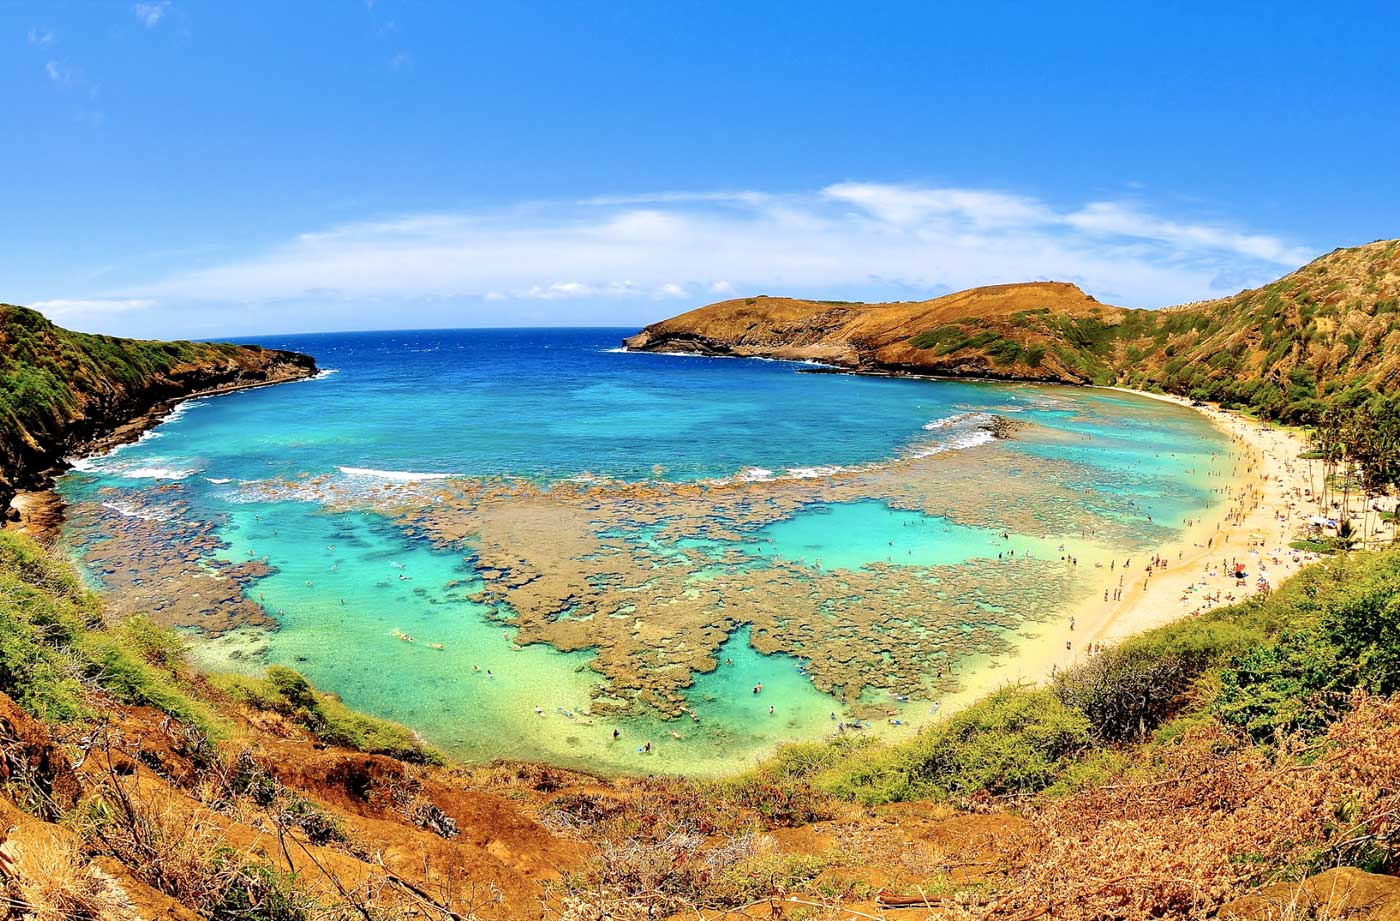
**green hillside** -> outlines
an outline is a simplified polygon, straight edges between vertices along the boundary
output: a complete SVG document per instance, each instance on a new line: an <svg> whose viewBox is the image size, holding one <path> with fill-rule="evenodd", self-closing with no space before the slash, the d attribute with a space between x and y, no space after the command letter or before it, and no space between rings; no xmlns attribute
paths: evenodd
<svg viewBox="0 0 1400 921"><path fill-rule="evenodd" d="M294 379L314 373L314 361L306 356L252 346L136 340L74 332L57 326L36 311L12 305L0 305L0 503L7 505L15 489L41 485L46 475L66 456L170 400L200 392Z"/></svg>

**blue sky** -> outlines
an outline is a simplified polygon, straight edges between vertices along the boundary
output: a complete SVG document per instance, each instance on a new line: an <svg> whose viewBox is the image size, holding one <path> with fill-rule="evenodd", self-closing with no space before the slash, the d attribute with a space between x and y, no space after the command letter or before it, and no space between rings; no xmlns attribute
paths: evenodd
<svg viewBox="0 0 1400 921"><path fill-rule="evenodd" d="M445 3L348 0L297 2L0 3L0 300L35 305L72 327L142 336L198 336L414 326L635 325L732 294L787 293L847 299L921 298L979 284L1050 278L1074 281L1106 302L1149 307L1223 294L1268 280L1331 248L1400 234L1400 5L1389 3L1071 4Z"/></svg>

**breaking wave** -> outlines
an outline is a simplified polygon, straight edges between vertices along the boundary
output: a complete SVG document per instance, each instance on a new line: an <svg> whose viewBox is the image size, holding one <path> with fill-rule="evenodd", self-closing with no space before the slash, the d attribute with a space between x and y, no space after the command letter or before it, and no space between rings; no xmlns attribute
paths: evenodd
<svg viewBox="0 0 1400 921"><path fill-rule="evenodd" d="M411 482L415 481L448 479L456 475L450 473L398 471L342 466L336 468L344 475L354 477L365 477L389 480L399 482Z"/></svg>

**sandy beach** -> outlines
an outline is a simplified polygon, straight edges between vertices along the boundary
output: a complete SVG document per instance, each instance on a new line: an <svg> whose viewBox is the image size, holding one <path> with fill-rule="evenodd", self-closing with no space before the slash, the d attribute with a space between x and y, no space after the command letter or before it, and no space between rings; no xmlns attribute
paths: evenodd
<svg viewBox="0 0 1400 921"><path fill-rule="evenodd" d="M1047 682L1056 670L1084 660L1096 647L1110 645L1143 631L1269 590L1318 556L1287 546L1305 529L1307 519L1318 511L1311 492L1320 476L1320 466L1298 456L1308 448L1300 434L1211 406L1195 407L1230 437L1237 452L1234 470L1220 472L1225 498L1210 515L1189 525L1180 539L1153 550L1109 561L1097 560L1100 575L1088 597L1070 607L1067 613L1028 629L1015 654L995 663L968 670L961 689L943 702L945 710L961 706L1008 682ZM1109 387L1148 398L1190 406L1186 399ZM1238 580L1233 575L1236 563L1245 565L1246 579Z"/></svg>

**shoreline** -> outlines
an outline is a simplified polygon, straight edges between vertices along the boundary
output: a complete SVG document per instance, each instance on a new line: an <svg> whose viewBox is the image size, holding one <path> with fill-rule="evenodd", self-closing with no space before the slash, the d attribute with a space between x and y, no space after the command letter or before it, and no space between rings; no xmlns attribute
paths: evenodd
<svg viewBox="0 0 1400 921"><path fill-rule="evenodd" d="M1084 380L1047 376L1010 375L1000 376L988 373L938 373L878 364L865 366L840 364L829 358L773 354L741 354L710 351L631 348L625 345L615 351L627 354L638 354L715 359L750 360L780 362L808 366L796 369L796 373L820 375L845 375L891 379L1010 384L1018 383L1048 386L1062 386L1107 389L1123 389L1115 387L1101 387Z"/></svg>
<svg viewBox="0 0 1400 921"><path fill-rule="evenodd" d="M131 417L118 422L108 431L94 435L76 445L57 462L38 472L32 479L41 486L32 489L16 488L10 501L2 527L16 530L47 546L59 539L66 505L54 488L56 479L72 469L73 461L104 456L123 446L137 441L148 432L162 424L183 404L193 400L313 379L323 371L313 365L308 369L298 367L291 373L272 379L231 383L163 399Z"/></svg>
<svg viewBox="0 0 1400 921"><path fill-rule="evenodd" d="M1309 516L1310 462L1298 459L1306 447L1297 433L1209 405L1195 406L1185 398L1116 387L1099 388L1176 404L1202 413L1238 447L1237 462L1246 468L1225 480L1229 491L1211 514L1187 527L1178 539L1147 553L1139 552L1130 565L1104 571L1086 598L1069 605L1063 613L1034 626L1035 634L1020 641L1012 654L995 663L987 663L965 676L962 688L941 702L940 718L1009 683L1047 684L1058 670L1085 662L1096 644L1111 646L1157 627L1250 597L1259 591L1258 577L1264 575L1272 589L1319 555L1287 547L1293 530ZM1243 561L1249 576L1240 586L1226 571L1231 560ZM1166 566L1148 568L1147 563L1156 555L1165 559ZM1112 600L1121 578L1122 598Z"/></svg>

